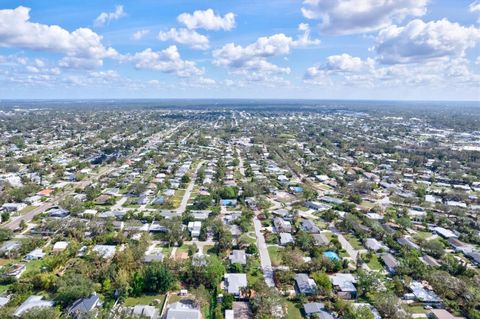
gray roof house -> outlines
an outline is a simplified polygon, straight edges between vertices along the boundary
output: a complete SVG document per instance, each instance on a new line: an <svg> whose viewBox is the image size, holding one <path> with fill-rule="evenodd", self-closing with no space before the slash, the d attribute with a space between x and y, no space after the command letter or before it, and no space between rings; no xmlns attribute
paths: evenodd
<svg viewBox="0 0 480 319"><path fill-rule="evenodd" d="M248 283L247 282L247 278L246 274L242 273L228 273L224 275L225 283L225 289L227 292L236 296L240 296L242 288L247 287Z"/></svg>
<svg viewBox="0 0 480 319"><path fill-rule="evenodd" d="M306 219L301 222L301 229L304 231L311 233L320 233L320 229L319 228L313 221Z"/></svg>
<svg viewBox="0 0 480 319"><path fill-rule="evenodd" d="M232 264L237 263L243 265L245 265L247 261L246 259L246 255L244 250L233 250L230 256L229 255L230 263Z"/></svg>
<svg viewBox="0 0 480 319"><path fill-rule="evenodd" d="M90 312L101 305L100 299L99 298L96 294L92 294L90 297L76 300L68 310L68 313L74 317L80 317L85 314Z"/></svg>
<svg viewBox="0 0 480 319"><path fill-rule="evenodd" d="M309 318L315 315L319 316L320 318L327 319L333 319L333 318L329 313L324 310L325 307L324 304L317 302L312 302L303 305L303 309L306 316L307 317Z"/></svg>
<svg viewBox="0 0 480 319"><path fill-rule="evenodd" d="M169 310L168 308L166 319L199 319L201 318L201 314L199 310L194 307L190 304L185 303L181 302L177 302L172 304L171 304Z"/></svg>
<svg viewBox="0 0 480 319"><path fill-rule="evenodd" d="M312 235L314 239L314 244L318 246L325 246L329 244L330 242L330 240L324 234L320 233L321 234L314 234Z"/></svg>
<svg viewBox="0 0 480 319"><path fill-rule="evenodd" d="M314 280L310 278L307 274L303 273L300 273L295 275L296 289L297 287L298 292L302 294L309 295L314 294L316 291L316 284Z"/></svg>
<svg viewBox="0 0 480 319"><path fill-rule="evenodd" d="M153 306L145 305L135 305L132 310L132 314L140 316L145 319L159 319L159 312L157 308ZM178 318L174 317L172 317L176 319Z"/></svg>
<svg viewBox="0 0 480 319"><path fill-rule="evenodd" d="M284 246L289 244L290 243L294 243L294 239L292 235L289 233L280 233L280 245Z"/></svg>
<svg viewBox="0 0 480 319"><path fill-rule="evenodd" d="M275 217L273 220L273 223L276 231L279 232L284 232L289 233L292 231L292 227L290 223L291 222L286 221L279 217Z"/></svg>
<svg viewBox="0 0 480 319"><path fill-rule="evenodd" d="M389 273L394 274L396 271L396 267L398 266L398 262L393 255L392 255L388 253L382 255L381 258L385 265Z"/></svg>

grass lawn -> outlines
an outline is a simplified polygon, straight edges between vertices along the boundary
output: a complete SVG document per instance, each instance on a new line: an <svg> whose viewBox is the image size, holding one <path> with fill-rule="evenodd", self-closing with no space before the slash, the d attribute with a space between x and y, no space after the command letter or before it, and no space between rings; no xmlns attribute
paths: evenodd
<svg viewBox="0 0 480 319"><path fill-rule="evenodd" d="M359 250L364 249L363 245L360 242L356 237L350 234L348 234L344 236L352 246L354 249Z"/></svg>
<svg viewBox="0 0 480 319"><path fill-rule="evenodd" d="M272 265L279 265L281 264L281 260L280 251L284 249L277 246L270 246L268 247L267 247L271 261Z"/></svg>
<svg viewBox="0 0 480 319"><path fill-rule="evenodd" d="M165 258L169 258L171 254L173 248L171 247L163 247L162 249L162 253L163 253Z"/></svg>
<svg viewBox="0 0 480 319"><path fill-rule="evenodd" d="M175 208L179 206L181 202L186 191L185 189L177 189L174 194L172 198L173 204Z"/></svg>
<svg viewBox="0 0 480 319"><path fill-rule="evenodd" d="M373 255L369 262L367 264L370 269L375 270L381 271L383 268L383 267L378 258L376 255Z"/></svg>
<svg viewBox="0 0 480 319"><path fill-rule="evenodd" d="M414 236L414 237L422 240L426 240L430 237L434 235L430 232L424 231L418 231Z"/></svg>
<svg viewBox="0 0 480 319"><path fill-rule="evenodd" d="M130 307L137 305L148 305L153 304L154 300L156 299L160 300L159 306L161 306L163 303L166 296L167 295L161 294L157 294L155 295L145 295L138 297L128 297L125 301L125 306Z"/></svg>
<svg viewBox="0 0 480 319"><path fill-rule="evenodd" d="M7 291L10 287L11 285L9 284L7 285L0 285L0 294L2 294Z"/></svg>
<svg viewBox="0 0 480 319"><path fill-rule="evenodd" d="M331 241L334 235L331 231L322 231L322 235L323 234Z"/></svg>
<svg viewBox="0 0 480 319"><path fill-rule="evenodd" d="M287 314L286 318L289 319L299 319L303 318L300 311L293 302L287 300L286 302L287 306Z"/></svg>
<svg viewBox="0 0 480 319"><path fill-rule="evenodd" d="M24 273L23 272L22 277L26 277L34 273L39 272L41 267L42 267L43 261L41 260L31 260L33 261L29 261L26 265L26 269Z"/></svg>
<svg viewBox="0 0 480 319"><path fill-rule="evenodd" d="M31 211L37 207L34 206L27 206L21 210L20 211L19 213L22 215L23 215Z"/></svg>
<svg viewBox="0 0 480 319"><path fill-rule="evenodd" d="M424 306L417 305L415 306L410 306L408 307L411 312L415 314L422 314L426 313L426 310L422 307Z"/></svg>

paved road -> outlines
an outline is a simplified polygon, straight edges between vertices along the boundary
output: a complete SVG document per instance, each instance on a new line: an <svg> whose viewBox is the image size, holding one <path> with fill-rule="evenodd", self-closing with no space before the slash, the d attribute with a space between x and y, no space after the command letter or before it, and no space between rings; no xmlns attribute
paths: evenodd
<svg viewBox="0 0 480 319"><path fill-rule="evenodd" d="M254 224L257 245L259 253L261 265L263 271L266 284L270 287L274 287L273 270L271 263L270 257L268 251L264 236L261 231L262 226L260 220L255 216L253 220ZM257 215L260 212L256 212Z"/></svg>
<svg viewBox="0 0 480 319"><path fill-rule="evenodd" d="M196 178L197 178L197 173L198 171L205 161L203 160L201 161L200 161L196 167L194 172L191 178L191 180L189 184L183 197L179 207L176 210L176 212L181 214L181 213L185 212L188 204L188 201L190 197L194 187Z"/></svg>

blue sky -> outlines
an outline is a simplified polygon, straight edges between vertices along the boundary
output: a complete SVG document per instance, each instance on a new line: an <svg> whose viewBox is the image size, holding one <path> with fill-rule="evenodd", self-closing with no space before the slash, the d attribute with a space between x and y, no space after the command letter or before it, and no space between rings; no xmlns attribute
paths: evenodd
<svg viewBox="0 0 480 319"><path fill-rule="evenodd" d="M352 0L198 1L163 0L111 1L55 1L2 1L0 5L0 98L269 98L475 100L480 99L480 72L479 43L480 2L472 0Z"/></svg>

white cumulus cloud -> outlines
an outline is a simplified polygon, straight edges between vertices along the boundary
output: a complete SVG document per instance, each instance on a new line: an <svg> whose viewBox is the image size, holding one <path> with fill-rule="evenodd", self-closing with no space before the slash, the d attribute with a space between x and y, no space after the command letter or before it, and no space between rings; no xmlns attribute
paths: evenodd
<svg viewBox="0 0 480 319"><path fill-rule="evenodd" d="M136 40L140 40L145 37L145 36L149 34L150 31L147 29L142 29L133 33L132 38L132 39Z"/></svg>
<svg viewBox="0 0 480 319"><path fill-rule="evenodd" d="M117 20L125 16L126 16L126 14L122 5L118 5L115 7L115 11L111 12L103 12L94 20L94 24L96 27L100 27L110 23L112 21Z"/></svg>
<svg viewBox="0 0 480 319"><path fill-rule="evenodd" d="M441 58L459 57L464 56L466 50L475 47L480 40L480 29L472 26L468 27L462 26L457 23L453 23L445 19L434 21L426 22L416 19L401 27L393 25L380 31L376 40L376 44L375 49L379 55L379 59L384 63L409 63Z"/></svg>
<svg viewBox="0 0 480 319"><path fill-rule="evenodd" d="M377 31L394 23L402 20L408 16L418 17L426 13L428 0L303 0L302 14L309 19L316 19L321 20L320 28L324 33L339 34L348 34Z"/></svg>
<svg viewBox="0 0 480 319"><path fill-rule="evenodd" d="M310 39L309 34L310 28L305 24L301 24L298 29L304 32L298 39L294 39L281 33L266 37L260 37L253 43L246 46L237 45L234 43L228 43L221 48L213 51L214 63L216 65L225 66L235 71L244 72L248 72L253 71L267 73L290 73L290 68L278 66L269 62L267 58L275 56L284 56L290 54L291 48L305 46L313 44L318 44L320 40L314 40Z"/></svg>
<svg viewBox="0 0 480 319"><path fill-rule="evenodd" d="M223 16L217 15L215 13L212 9L208 9L204 11L198 10L193 12L193 14L187 13L183 13L178 16L177 21L185 25L189 29L198 29L202 28L208 30L218 30L222 29L226 31L232 30L235 26L235 16L233 12L228 13Z"/></svg>
<svg viewBox="0 0 480 319"><path fill-rule="evenodd" d="M195 49L205 50L209 48L209 41L207 37L203 35L196 32L196 31L183 28L178 29L172 28L168 31L163 31L159 32L158 37L161 41L166 41L170 40L174 41L178 43L187 45Z"/></svg>
<svg viewBox="0 0 480 319"><path fill-rule="evenodd" d="M89 66L89 67L102 65L104 58L112 58L118 55L117 51L109 47L105 47L102 43L102 37L91 30L87 28L79 28L70 32L57 25L47 25L38 23L30 22L30 8L20 6L14 9L8 9L0 10L0 47L12 47L24 49L38 50L42 50L60 53L65 55L63 66Z"/></svg>
<svg viewBox="0 0 480 319"><path fill-rule="evenodd" d="M182 59L176 46L173 45L161 51L154 51L150 48L148 48L143 51L135 53L133 56L130 56L126 59L133 62L136 69L147 69L159 71L165 73L173 73L180 77L190 77L196 75L201 75L205 72L196 66L195 62Z"/></svg>

